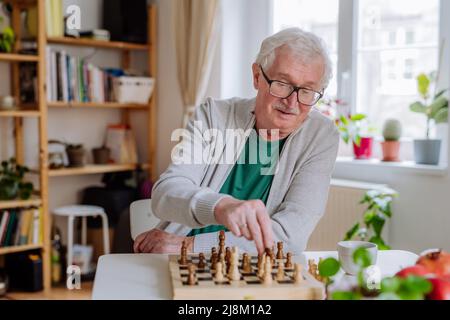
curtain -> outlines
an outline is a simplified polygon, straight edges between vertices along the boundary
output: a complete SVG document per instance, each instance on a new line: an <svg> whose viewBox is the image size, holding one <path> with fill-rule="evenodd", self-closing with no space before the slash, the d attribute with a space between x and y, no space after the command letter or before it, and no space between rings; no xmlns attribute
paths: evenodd
<svg viewBox="0 0 450 320"><path fill-rule="evenodd" d="M194 111L195 107L201 103L204 98L210 75L213 57L218 38L219 30L218 14L219 10L219 0L175 0L174 14L176 50L178 79L184 106L182 124L183 128Z"/></svg>

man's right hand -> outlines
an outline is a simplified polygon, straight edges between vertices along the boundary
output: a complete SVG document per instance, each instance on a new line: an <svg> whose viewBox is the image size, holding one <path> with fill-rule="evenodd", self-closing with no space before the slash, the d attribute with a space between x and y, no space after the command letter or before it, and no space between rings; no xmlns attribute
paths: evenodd
<svg viewBox="0 0 450 320"><path fill-rule="evenodd" d="M249 240L254 240L258 253L262 254L266 248L272 248L274 243L273 238L271 220L264 204L261 200L251 200L245 201L239 200L229 197L227 197L219 201L214 210L214 214L217 222L227 228L237 237L244 237Z"/></svg>

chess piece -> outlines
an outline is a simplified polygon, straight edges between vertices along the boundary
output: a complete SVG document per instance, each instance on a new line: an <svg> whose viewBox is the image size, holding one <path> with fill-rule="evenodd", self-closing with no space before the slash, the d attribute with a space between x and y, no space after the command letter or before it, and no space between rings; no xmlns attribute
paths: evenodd
<svg viewBox="0 0 450 320"><path fill-rule="evenodd" d="M282 260L279 260L277 272L276 279L278 281L283 281L284 279L284 264Z"/></svg>
<svg viewBox="0 0 450 320"><path fill-rule="evenodd" d="M205 261L205 257L203 253L200 253L199 256L198 269L202 270L205 269L206 265Z"/></svg>
<svg viewBox="0 0 450 320"><path fill-rule="evenodd" d="M257 268L258 266L257 276L260 278L262 278L264 274L265 261L270 259L266 259L266 256L264 252L261 256L258 256L258 263Z"/></svg>
<svg viewBox="0 0 450 320"><path fill-rule="evenodd" d="M252 271L251 263L249 255L246 253L244 253L243 256L242 265L241 267L244 273L251 273Z"/></svg>
<svg viewBox="0 0 450 320"><path fill-rule="evenodd" d="M223 282L225 280L224 277L222 264L221 262L217 262L214 267L217 270L215 274L214 280L218 282Z"/></svg>
<svg viewBox="0 0 450 320"><path fill-rule="evenodd" d="M276 259L284 259L283 246L283 242L278 242L277 245L277 250L278 248L277 252Z"/></svg>
<svg viewBox="0 0 450 320"><path fill-rule="evenodd" d="M210 262L211 264L211 270L215 270L216 266L216 262L217 263L219 259L218 254L215 249L216 248L212 248L214 249L212 253Z"/></svg>
<svg viewBox="0 0 450 320"><path fill-rule="evenodd" d="M191 264L188 267L188 273L189 271L187 283L191 286L196 285L197 282L195 270L196 270L195 265Z"/></svg>
<svg viewBox="0 0 450 320"><path fill-rule="evenodd" d="M273 247L272 249L270 248L266 248L265 252L266 254L266 258L270 258L272 266L273 265L275 264L275 256L273 251Z"/></svg>
<svg viewBox="0 0 450 320"><path fill-rule="evenodd" d="M272 277L272 266L270 257L266 257L266 259L264 267L263 284L266 285L271 285L272 283L273 278Z"/></svg>
<svg viewBox="0 0 450 320"><path fill-rule="evenodd" d="M294 283L297 284L301 284L303 280L302 271L303 268L301 264L296 263L295 266L293 277L294 279Z"/></svg>
<svg viewBox="0 0 450 320"><path fill-rule="evenodd" d="M186 265L187 263L187 248L185 240L183 240L181 250L181 255L179 261L178 261L180 265Z"/></svg>
<svg viewBox="0 0 450 320"><path fill-rule="evenodd" d="M219 258L221 254L225 252L225 233L222 229L219 234L219 253L218 251L219 256Z"/></svg>
<svg viewBox="0 0 450 320"><path fill-rule="evenodd" d="M226 274L226 269L225 256L225 252L221 253L223 254L220 254L219 258L219 262L221 262L222 266L222 270L223 274Z"/></svg>
<svg viewBox="0 0 450 320"><path fill-rule="evenodd" d="M237 247L233 247L233 251L231 252L230 250L230 258L228 274L228 278L232 281L239 281L241 277L238 266L239 260L239 256L238 249Z"/></svg>
<svg viewBox="0 0 450 320"><path fill-rule="evenodd" d="M230 268L231 252L230 248L228 247L226 247L225 255L226 271L228 273Z"/></svg>
<svg viewBox="0 0 450 320"><path fill-rule="evenodd" d="M289 252L287 253L287 257L285 265L285 269L292 269L293 266L292 261L292 254L293 253Z"/></svg>

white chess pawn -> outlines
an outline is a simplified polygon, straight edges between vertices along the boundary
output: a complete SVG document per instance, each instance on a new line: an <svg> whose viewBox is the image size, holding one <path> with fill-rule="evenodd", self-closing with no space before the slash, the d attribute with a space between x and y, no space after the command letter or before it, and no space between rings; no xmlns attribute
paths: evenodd
<svg viewBox="0 0 450 320"><path fill-rule="evenodd" d="M269 258L267 258L265 262L264 270L263 283L265 285L271 285L272 283L273 278L272 277L272 268L271 259Z"/></svg>
<svg viewBox="0 0 450 320"><path fill-rule="evenodd" d="M214 276L215 281L219 282L223 282L224 281L224 277L222 265L222 262L217 262L216 265L216 269L215 278Z"/></svg>
<svg viewBox="0 0 450 320"><path fill-rule="evenodd" d="M283 281L284 279L284 264L282 260L279 260L278 262L278 266L276 278L277 281Z"/></svg>
<svg viewBox="0 0 450 320"><path fill-rule="evenodd" d="M297 284L301 284L303 280L302 271L303 268L301 264L296 263L295 266L293 277L294 279L294 283Z"/></svg>
<svg viewBox="0 0 450 320"><path fill-rule="evenodd" d="M228 274L228 278L232 281L238 281L241 279L241 275L239 271L239 262L238 249L237 247L233 247L233 249L231 253L230 264L230 266Z"/></svg>

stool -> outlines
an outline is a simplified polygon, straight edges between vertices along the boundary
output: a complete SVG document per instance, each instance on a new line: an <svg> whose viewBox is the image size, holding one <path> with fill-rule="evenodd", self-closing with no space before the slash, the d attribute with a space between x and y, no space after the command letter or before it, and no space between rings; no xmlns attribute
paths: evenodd
<svg viewBox="0 0 450 320"><path fill-rule="evenodd" d="M109 230L108 219L106 214L103 208L97 206L81 205L72 205L58 208L53 211L53 215L64 216L68 218L68 233L67 256L67 267L71 266L73 261L73 241L74 243L73 234L74 220L78 217L82 217L82 244L86 246L87 238L87 217L95 217L100 216L102 220L103 237L104 247L104 254L110 254L109 241Z"/></svg>

